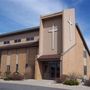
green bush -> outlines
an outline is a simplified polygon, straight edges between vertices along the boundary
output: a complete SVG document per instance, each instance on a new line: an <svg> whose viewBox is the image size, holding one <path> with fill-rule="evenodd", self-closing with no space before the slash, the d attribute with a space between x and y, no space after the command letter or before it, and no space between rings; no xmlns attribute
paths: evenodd
<svg viewBox="0 0 90 90"><path fill-rule="evenodd" d="M79 82L76 80L72 80L68 79L70 80L65 80L63 84L68 85L72 85L70 86L75 85L79 85Z"/></svg>
<svg viewBox="0 0 90 90"><path fill-rule="evenodd" d="M6 71L4 74L5 77L7 77L12 73L10 71Z"/></svg>
<svg viewBox="0 0 90 90"><path fill-rule="evenodd" d="M4 76L4 80L8 80L6 81L11 80L12 80L10 76L6 76L5 78Z"/></svg>
<svg viewBox="0 0 90 90"><path fill-rule="evenodd" d="M2 79L7 80L11 80L10 74L12 73L10 71L6 71L4 74L4 78Z"/></svg>
<svg viewBox="0 0 90 90"><path fill-rule="evenodd" d="M72 74L69 74L68 78L65 80L63 84L68 85L79 85L79 83L77 79L78 79L77 75L74 73L70 73Z"/></svg>

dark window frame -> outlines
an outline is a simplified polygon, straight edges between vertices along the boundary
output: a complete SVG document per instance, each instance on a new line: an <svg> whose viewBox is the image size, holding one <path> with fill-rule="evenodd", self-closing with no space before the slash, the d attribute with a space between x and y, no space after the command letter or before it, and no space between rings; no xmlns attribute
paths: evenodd
<svg viewBox="0 0 90 90"><path fill-rule="evenodd" d="M16 72L18 72L19 66L20 65L16 64Z"/></svg>
<svg viewBox="0 0 90 90"><path fill-rule="evenodd" d="M26 62L25 68L27 68L29 66Z"/></svg>
<svg viewBox="0 0 90 90"><path fill-rule="evenodd" d="M10 44L10 41L4 41L4 44Z"/></svg>
<svg viewBox="0 0 90 90"><path fill-rule="evenodd" d="M87 66L84 66L84 75L87 75Z"/></svg>
<svg viewBox="0 0 90 90"><path fill-rule="evenodd" d="M86 59L87 57L87 53L85 49L83 52L83 55Z"/></svg>
<svg viewBox="0 0 90 90"><path fill-rule="evenodd" d="M18 39L14 40L14 43L18 43L21 42L21 39Z"/></svg>
<svg viewBox="0 0 90 90"><path fill-rule="evenodd" d="M10 73L10 65L7 65L7 73L9 71Z"/></svg>
<svg viewBox="0 0 90 90"><path fill-rule="evenodd" d="M34 40L34 37L28 37L27 36L26 41L30 41Z"/></svg>

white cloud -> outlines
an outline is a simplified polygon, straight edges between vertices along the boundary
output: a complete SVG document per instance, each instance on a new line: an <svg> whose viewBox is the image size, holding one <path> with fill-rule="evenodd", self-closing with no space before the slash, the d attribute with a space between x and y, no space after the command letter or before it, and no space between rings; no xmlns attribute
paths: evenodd
<svg viewBox="0 0 90 90"><path fill-rule="evenodd" d="M40 15L42 15L54 12L60 11L67 5L63 5L63 3L61 1L57 0L58 1L54 0L9 0L6 2L8 2L3 9L4 15L5 16L10 19L16 22L25 26L34 26L40 23L39 22Z"/></svg>
<svg viewBox="0 0 90 90"><path fill-rule="evenodd" d="M31 9L35 12L39 14L44 14L49 13L54 11L58 11L59 9L59 11L63 9L64 8L64 4L60 1L62 0L58 1L59 0L55 1L57 0L9 0L15 3L20 3L18 4L24 7L24 8L29 10L30 9Z"/></svg>

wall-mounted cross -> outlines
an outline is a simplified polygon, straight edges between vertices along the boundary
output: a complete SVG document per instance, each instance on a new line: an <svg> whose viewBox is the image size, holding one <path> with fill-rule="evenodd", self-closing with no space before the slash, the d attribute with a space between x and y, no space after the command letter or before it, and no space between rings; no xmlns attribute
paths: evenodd
<svg viewBox="0 0 90 90"><path fill-rule="evenodd" d="M71 34L71 28L72 24L70 16L68 21L67 19L67 21L69 25L69 34L70 42L72 40L71 37L72 39Z"/></svg>
<svg viewBox="0 0 90 90"><path fill-rule="evenodd" d="M49 32L52 33L52 42L51 40L52 44L52 48L54 51L55 47L55 32L58 30L57 25L56 27L53 23L51 30L50 28Z"/></svg>

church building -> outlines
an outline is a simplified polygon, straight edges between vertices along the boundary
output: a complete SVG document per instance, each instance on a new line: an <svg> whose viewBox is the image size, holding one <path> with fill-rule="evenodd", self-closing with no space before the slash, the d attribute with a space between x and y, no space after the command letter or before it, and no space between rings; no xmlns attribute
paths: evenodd
<svg viewBox="0 0 90 90"><path fill-rule="evenodd" d="M12 73L17 71L23 75L24 75L26 70L28 67L31 68L31 72L29 72L33 75L29 78L38 79L36 80L42 79L53 80L60 77L62 75L68 75L72 73L75 73L76 75L84 77L85 76L90 77L90 52L88 47L83 36L79 27L77 23L76 25L75 18L75 10L73 9L66 9L61 12L58 12L53 14L42 16L40 18L40 26L36 27L28 28L21 30L13 32L2 34L0 36L0 76L3 77L4 77L5 72L9 71L8 70Z"/></svg>

